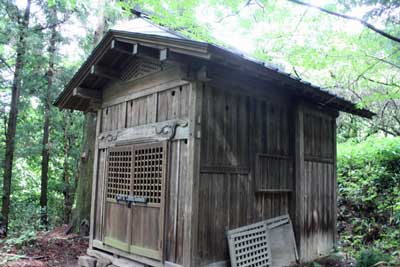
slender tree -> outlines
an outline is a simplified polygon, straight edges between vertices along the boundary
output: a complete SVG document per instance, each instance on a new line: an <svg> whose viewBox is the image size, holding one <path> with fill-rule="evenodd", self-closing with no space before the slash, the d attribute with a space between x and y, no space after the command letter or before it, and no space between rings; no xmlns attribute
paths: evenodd
<svg viewBox="0 0 400 267"><path fill-rule="evenodd" d="M48 67L46 77L47 75L47 85L45 93L44 102L44 120L43 129L42 150L41 173L41 194L40 198L41 214L41 222L43 225L47 225L47 198L48 176L49 162L50 154L49 147L50 149L49 140L50 114L51 114L51 91L53 82L54 72L54 60L56 51L57 33L56 27L57 13L55 5L50 7L48 16L50 28L50 37L48 50L49 56Z"/></svg>
<svg viewBox="0 0 400 267"><path fill-rule="evenodd" d="M70 132L71 117L70 111L64 111L63 114L63 126L64 133L63 138L64 148L63 152L64 152L63 176L64 190L63 192L64 196L64 224L69 224L70 222L72 212L73 200L73 193L74 189L71 185L70 172L69 167L70 169L69 161L71 145L73 144L72 138L73 138Z"/></svg>
<svg viewBox="0 0 400 267"><path fill-rule="evenodd" d="M31 0L27 0L26 7L23 16L18 15L19 32L15 65L13 80L11 91L11 101L8 121L7 130L6 143L4 167L3 186L2 209L2 214L1 231L4 237L7 235L9 216L10 200L11 188L12 172L14 153L15 140L18 112L18 108L21 86L21 77L24 66L24 56L27 49L27 42L26 42L29 25L31 6Z"/></svg>
<svg viewBox="0 0 400 267"><path fill-rule="evenodd" d="M94 153L96 133L96 114L92 113L86 113L85 115L83 139L83 143L79 171L79 175L77 189L77 204L75 212L75 221L79 226L84 225L84 222L89 222L91 204L91 194L93 174ZM99 8L97 24L93 40L94 47L101 39L105 31L105 0L99 0L98 3Z"/></svg>

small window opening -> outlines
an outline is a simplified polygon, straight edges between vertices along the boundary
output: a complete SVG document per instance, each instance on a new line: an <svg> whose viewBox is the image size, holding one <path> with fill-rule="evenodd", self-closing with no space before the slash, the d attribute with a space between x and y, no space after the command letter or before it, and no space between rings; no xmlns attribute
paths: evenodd
<svg viewBox="0 0 400 267"><path fill-rule="evenodd" d="M175 91L172 91L171 94L173 96L175 96Z"/></svg>

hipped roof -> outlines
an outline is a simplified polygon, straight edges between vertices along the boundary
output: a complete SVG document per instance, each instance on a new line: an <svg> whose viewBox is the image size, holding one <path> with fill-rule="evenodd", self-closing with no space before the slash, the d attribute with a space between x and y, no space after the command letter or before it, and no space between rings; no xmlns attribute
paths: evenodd
<svg viewBox="0 0 400 267"><path fill-rule="evenodd" d="M133 21L127 22L107 32L103 38L77 72L65 87L56 100L55 105L61 108L66 108L87 111L91 101L84 99L80 99L78 105L76 96L73 95L73 90L83 84L94 84L95 89L100 90L104 86L106 82L99 79L95 80L90 74L91 68L106 56L111 57L108 53L112 41L116 40L133 44L133 43L151 49L168 49L168 53L191 58L195 60L199 60L205 64L215 64L224 67L241 71L245 76L248 72L262 80L266 80L282 85L282 89L288 90L295 95L314 101L325 107L331 108L364 117L369 118L376 114L366 109L358 108L356 104L330 92L272 66L267 63L250 58L236 51L229 50L209 43L194 41L168 29L155 25L145 18L138 18ZM114 63L125 59L127 55L112 59Z"/></svg>

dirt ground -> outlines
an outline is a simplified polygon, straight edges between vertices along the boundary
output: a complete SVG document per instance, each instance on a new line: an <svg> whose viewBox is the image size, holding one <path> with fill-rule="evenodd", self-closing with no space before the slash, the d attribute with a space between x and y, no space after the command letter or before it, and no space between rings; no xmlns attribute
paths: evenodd
<svg viewBox="0 0 400 267"><path fill-rule="evenodd" d="M88 239L74 234L66 235L64 234L66 227L59 227L49 232L40 232L33 240L21 247L11 247L5 253L5 249L0 244L0 267L53 267L57 266L64 267L77 267L77 257L85 254L88 246Z"/></svg>

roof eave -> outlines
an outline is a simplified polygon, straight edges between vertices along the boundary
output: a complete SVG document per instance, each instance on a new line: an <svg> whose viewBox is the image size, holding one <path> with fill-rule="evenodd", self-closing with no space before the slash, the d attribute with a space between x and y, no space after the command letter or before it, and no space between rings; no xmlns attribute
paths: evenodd
<svg viewBox="0 0 400 267"><path fill-rule="evenodd" d="M249 65L248 67L256 71L264 72L266 76L271 77L271 79L278 80L284 85L290 84L293 90L301 89L306 91L319 97L323 95L329 99L329 105L338 110L365 118L372 119L376 114L366 109L359 108L353 103L339 96L333 94L321 88L310 83L294 77L290 74L273 67L267 66L264 62L250 59L240 54L236 54L214 45L209 45L209 52L211 55L211 59L215 59L215 61L221 64L221 58L230 57L234 60L231 63L235 65L240 65L234 61L246 61ZM244 68L242 64L239 67Z"/></svg>
<svg viewBox="0 0 400 267"><path fill-rule="evenodd" d="M228 65L243 71L250 70L255 72L292 89L295 94L308 95L318 98L323 102L328 99L327 106L330 106L338 110L371 119L376 114L366 109L360 109L353 103L302 80L282 71L277 68L271 67L260 61L253 60L240 54L232 52L211 44L185 39L180 39L164 36L155 35L114 30L109 30L106 34L72 78L57 98L54 104L61 108L66 107L68 98L71 97L72 90L80 85L87 76L90 71L91 66L97 63L108 50L113 39L139 43L142 45L157 48L168 48L170 51L183 54L204 60L213 62L220 65ZM300 92L295 91L300 90Z"/></svg>
<svg viewBox="0 0 400 267"><path fill-rule="evenodd" d="M93 65L106 53L110 46L110 44L113 39L117 39L140 43L140 44L158 48L168 47L170 51L188 55L208 60L210 56L208 53L208 44L206 43L183 39L178 39L170 37L161 36L113 30L109 30L78 70L72 78L67 84L54 102L55 106L62 108L65 100L68 98L74 88L78 86L85 78L90 71L91 66Z"/></svg>

